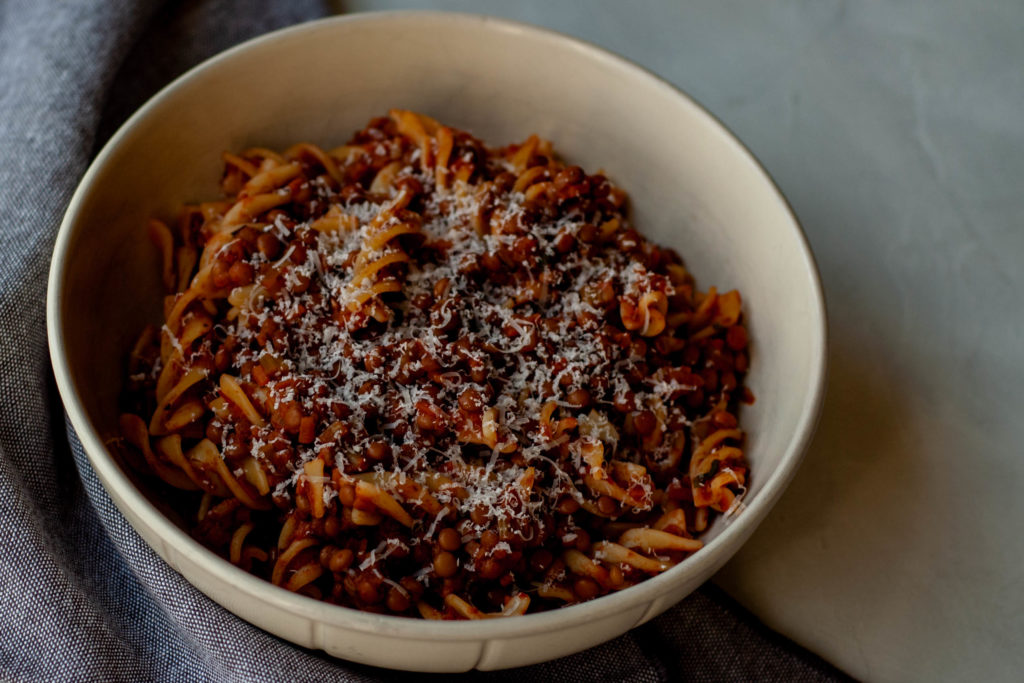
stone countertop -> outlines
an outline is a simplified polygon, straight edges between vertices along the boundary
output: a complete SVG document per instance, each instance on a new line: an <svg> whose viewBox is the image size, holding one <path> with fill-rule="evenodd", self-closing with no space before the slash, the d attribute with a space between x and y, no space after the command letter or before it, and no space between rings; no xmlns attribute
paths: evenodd
<svg viewBox="0 0 1024 683"><path fill-rule="evenodd" d="M1017 0L902 0L710 0L677 2L336 2L342 11L413 7L482 12L539 24L592 41L636 61L685 89L734 130L777 180L803 223L823 275L831 325L830 380L821 426L799 474L772 515L715 580L768 624L856 677L877 681L1018 680L1024 670L1024 428L1024 4Z"/></svg>

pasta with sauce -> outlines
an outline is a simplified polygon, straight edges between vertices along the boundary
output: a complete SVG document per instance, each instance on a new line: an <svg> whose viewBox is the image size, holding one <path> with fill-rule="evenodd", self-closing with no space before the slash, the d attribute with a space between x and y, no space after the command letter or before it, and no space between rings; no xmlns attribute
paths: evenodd
<svg viewBox="0 0 1024 683"><path fill-rule="evenodd" d="M742 384L749 360L739 292L700 292L677 254L646 241L628 222L625 194L606 179L558 161L550 144L535 137L499 149L423 115L395 110L332 151L302 142L280 153L258 148L224 156L223 199L186 206L174 225L152 220L147 231L160 253L160 272L165 291L163 325L144 329L131 353L120 427L128 462L162 480L199 541L235 564L289 590L353 608L437 619L467 619L513 615L589 600L669 569L703 546L698 537L713 515L740 510L748 477L737 407L751 397Z"/></svg>

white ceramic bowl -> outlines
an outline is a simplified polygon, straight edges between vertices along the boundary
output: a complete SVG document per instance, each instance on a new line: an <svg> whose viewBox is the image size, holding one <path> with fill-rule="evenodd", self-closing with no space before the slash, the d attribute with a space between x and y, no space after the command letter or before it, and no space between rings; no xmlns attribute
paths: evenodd
<svg viewBox="0 0 1024 683"><path fill-rule="evenodd" d="M774 504L793 475L814 429L823 392L826 336L823 300L812 256L787 202L749 152L705 110L663 80L599 48L538 28L479 16L402 12L339 17L283 30L243 44L197 67L156 95L119 130L88 170L70 204L56 243L49 282L48 319L51 353L60 394L92 464L115 503L141 536L174 568L208 596L251 623L298 644L367 664L423 671L455 671L522 666L575 652L619 635L667 609L712 575L741 545ZM743 294L754 346L748 383L758 400L742 411L752 472L746 510L729 523L715 523L705 548L675 568L627 590L576 606L511 619L442 623L364 613L298 596L241 571L202 547L156 508L110 455L103 440L116 432L117 401L126 353L141 326L158 319L161 295L154 251L143 230L150 215L172 215L180 202L217 196L221 152L257 145L280 149L302 139L332 147L391 106L421 111L496 144L523 139L533 131L551 140L566 159L590 169L602 168L631 195L636 226L657 242L677 248L702 286L737 287Z"/></svg>

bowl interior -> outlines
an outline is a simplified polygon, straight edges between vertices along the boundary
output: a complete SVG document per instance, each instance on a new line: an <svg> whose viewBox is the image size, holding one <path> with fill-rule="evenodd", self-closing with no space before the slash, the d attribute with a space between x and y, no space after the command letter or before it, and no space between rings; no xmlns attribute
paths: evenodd
<svg viewBox="0 0 1024 683"><path fill-rule="evenodd" d="M589 170L602 169L630 195L635 225L656 242L677 248L702 287L741 290L753 340L749 385L758 400L742 412L752 472L747 500L750 529L763 516L792 472L814 421L822 381L824 340L821 298L813 263L795 221L778 192L743 148L703 110L656 78L599 50L543 31L478 17L425 14L402 14L320 22L277 33L231 51L190 73L157 96L112 140L91 169L70 207L58 244L51 284L51 324L58 377L72 412L82 411L76 426L104 438L117 432L117 402L126 353L143 324L160 321L157 253L144 233L147 217L173 218L180 203L217 197L221 152L256 145L280 149L299 141L338 146L369 119L395 107L416 110L473 133L494 145L520 140L534 132L553 141L562 157ZM721 534L726 525L717 524L711 535ZM722 551L717 566L735 550Z"/></svg>

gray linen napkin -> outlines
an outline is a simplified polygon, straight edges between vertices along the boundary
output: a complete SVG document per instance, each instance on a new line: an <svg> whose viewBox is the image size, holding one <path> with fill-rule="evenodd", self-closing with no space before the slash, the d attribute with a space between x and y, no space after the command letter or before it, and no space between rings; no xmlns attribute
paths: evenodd
<svg viewBox="0 0 1024 683"><path fill-rule="evenodd" d="M412 680L413 676L355 665L292 646L240 620L206 598L160 560L123 519L101 487L73 433L64 422L47 357L44 306L46 277L55 232L74 188L95 151L131 111L172 78L212 54L260 33L328 13L318 0L160 3L155 0L76 1L4 0L0 4L0 308L0 680L152 680ZM833 668L761 626L710 584L658 619L618 639L584 653L534 667L488 675L495 680L554 679L566 681L763 680L812 681L842 678Z"/></svg>

